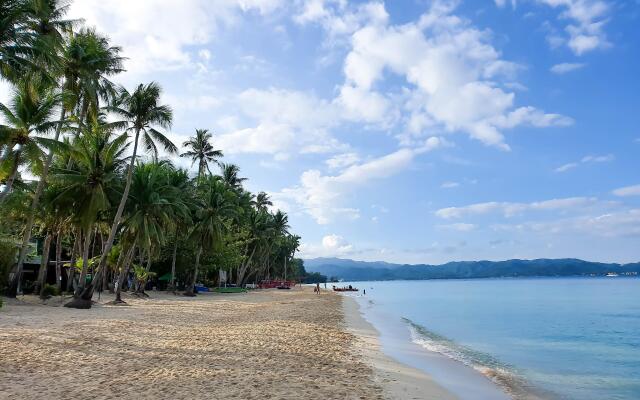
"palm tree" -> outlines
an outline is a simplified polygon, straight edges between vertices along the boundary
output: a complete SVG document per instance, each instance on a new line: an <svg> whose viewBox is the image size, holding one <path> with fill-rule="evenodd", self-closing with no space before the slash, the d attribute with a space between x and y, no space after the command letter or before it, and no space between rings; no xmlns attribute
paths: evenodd
<svg viewBox="0 0 640 400"><path fill-rule="evenodd" d="M172 185L171 177L175 169L169 162L160 162L156 163L138 164L134 170L130 194L126 209L126 217L123 224L128 234L147 255L147 271L149 270L154 249L159 249L166 242L166 233L175 228L175 220L188 217L189 211L182 199L183 194L178 187ZM144 287L140 292L144 293Z"/></svg>
<svg viewBox="0 0 640 400"><path fill-rule="evenodd" d="M120 49L116 47L110 47L107 40L89 30L80 32L72 37L63 51L63 60L60 74L64 80L61 85L64 101L54 140L58 140L65 123L67 111L78 108L82 110L97 110L100 96L109 100L115 87L106 77L122 71L122 59L119 55ZM31 232L41 196L46 184L49 168L53 159L52 150L45 161L31 205L31 215L26 224L23 236L16 269L21 272L31 236ZM82 127L85 117L81 115L78 124L78 130ZM15 295L14 291L10 290L9 295ZM19 287L19 282L11 287ZM94 119L99 117L93 113Z"/></svg>
<svg viewBox="0 0 640 400"><path fill-rule="evenodd" d="M264 192L260 192L256 197L255 201L255 205L258 210L265 211L267 210L268 206L272 206L273 204L268 194Z"/></svg>
<svg viewBox="0 0 640 400"><path fill-rule="evenodd" d="M175 169L169 172L169 185L174 188L179 195L171 205L174 216L174 245L172 254L171 271L171 278L169 286L170 290L175 290L175 273L177 257L178 243L178 237L181 233L186 231L188 225L192 220L190 211L196 208L195 200L193 196L187 171L182 169Z"/></svg>
<svg viewBox="0 0 640 400"><path fill-rule="evenodd" d="M231 188L235 190L241 189L244 181L246 181L246 178L240 178L239 175L240 169L236 164L232 164L220 163L221 172L221 176L223 181Z"/></svg>
<svg viewBox="0 0 640 400"><path fill-rule="evenodd" d="M78 287L75 293L75 299L65 306L76 308L90 308L90 301L88 304L79 297L84 286L89 264L89 252L95 224L100 214L108 210L117 201L122 174L128 160L124 153L128 149L127 135L113 136L108 127L95 122L90 130L85 131L83 136L77 138L71 151L71 155L74 161L72 169L54 169L52 178L54 182L60 186L60 193L56 199L64 207L73 209L74 222L83 234L82 270Z"/></svg>
<svg viewBox="0 0 640 400"><path fill-rule="evenodd" d="M197 243L197 249L194 270L191 279L191 283L184 294L189 296L195 295L194 289L197 281L199 264L201 255L204 248L215 248L220 245L223 233L226 229L226 222L237 214L236 196L225 184L215 177L211 177L204 184L202 190L202 196L200 206L196 212L196 218L194 227L191 234L191 238Z"/></svg>
<svg viewBox="0 0 640 400"><path fill-rule="evenodd" d="M94 275L93 280L82 295L83 299L90 304L91 299L95 285L101 279L100 275L106 264L106 258L113 245L117 231L120 225L125 206L129 195L134 167L138 150L139 140L141 135L146 150L154 155L154 159L157 159L158 151L155 141L159 143L165 150L171 153L177 153L177 147L165 136L153 127L156 125L165 128L169 128L172 121L172 109L168 106L159 104L161 92L160 86L154 82L146 85L140 84L132 94L122 88L117 103L113 106L107 107L108 110L124 118L128 127L127 132L134 132L133 152L127 173L124 190L110 230L109 236L98 266L98 272Z"/></svg>
<svg viewBox="0 0 640 400"><path fill-rule="evenodd" d="M21 82L15 89L9 107L0 103L0 112L9 125L0 125L0 143L6 145L5 153L0 161L0 165L4 171L6 179L4 188L0 196L0 203L11 190L18 173L18 169L22 163L26 162L32 168L40 169L46 157L42 148L53 148L57 141L39 136L48 133L55 128L57 121L52 120L53 114L59 102L60 97L54 94L52 90L37 82Z"/></svg>
<svg viewBox="0 0 640 400"><path fill-rule="evenodd" d="M192 161L192 166L197 160L198 164L198 181L201 177L205 172L205 170L211 174L209 167L209 163L213 163L220 164L218 160L219 158L224 157L222 151L214 149L212 143L211 145L212 134L205 129L196 129L196 135L183 143L184 146L191 150L180 154L180 157L190 157Z"/></svg>
<svg viewBox="0 0 640 400"><path fill-rule="evenodd" d="M3 0L0 4L0 76L14 82L21 79L27 74L36 74L50 82L55 80L53 68L59 61L59 51L63 44L65 35L70 32L77 21L64 18L69 9L69 3L65 0Z"/></svg>

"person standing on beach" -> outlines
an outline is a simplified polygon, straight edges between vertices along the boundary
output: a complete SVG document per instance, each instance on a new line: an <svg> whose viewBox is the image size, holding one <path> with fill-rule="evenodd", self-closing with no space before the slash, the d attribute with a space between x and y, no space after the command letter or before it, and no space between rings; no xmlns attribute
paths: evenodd
<svg viewBox="0 0 640 400"><path fill-rule="evenodd" d="M320 285L319 283L320 282L316 283L316 290L317 294L320 294Z"/></svg>

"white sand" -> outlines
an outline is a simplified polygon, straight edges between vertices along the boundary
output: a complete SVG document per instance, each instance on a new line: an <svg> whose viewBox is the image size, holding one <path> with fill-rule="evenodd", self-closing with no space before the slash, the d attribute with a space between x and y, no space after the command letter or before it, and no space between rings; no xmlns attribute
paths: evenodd
<svg viewBox="0 0 640 400"><path fill-rule="evenodd" d="M354 349L356 337L344 329L341 297L330 293L317 296L309 290L296 289L289 291L263 291L244 294L207 294L192 298L150 292L152 298L147 300L125 298L132 306L124 307L99 305L89 310L78 310L39 304L33 296L23 301L9 300L0 311L0 399L243 399L383 399L383 390L375 379L373 370Z"/></svg>

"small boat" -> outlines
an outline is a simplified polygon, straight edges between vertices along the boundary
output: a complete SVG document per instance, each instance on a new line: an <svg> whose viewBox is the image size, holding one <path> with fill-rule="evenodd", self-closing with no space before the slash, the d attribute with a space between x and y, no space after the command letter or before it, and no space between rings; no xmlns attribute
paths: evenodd
<svg viewBox="0 0 640 400"><path fill-rule="evenodd" d="M290 290L291 288L290 286L284 285L279 285L281 286L277 286L276 289L285 290Z"/></svg>
<svg viewBox="0 0 640 400"><path fill-rule="evenodd" d="M338 292L356 292L360 290L356 288L355 288L350 285L347 287L339 288L335 286L333 286L333 291Z"/></svg>
<svg viewBox="0 0 640 400"><path fill-rule="evenodd" d="M618 277L619 275L617 273L613 272L610 272L606 274L606 277Z"/></svg>

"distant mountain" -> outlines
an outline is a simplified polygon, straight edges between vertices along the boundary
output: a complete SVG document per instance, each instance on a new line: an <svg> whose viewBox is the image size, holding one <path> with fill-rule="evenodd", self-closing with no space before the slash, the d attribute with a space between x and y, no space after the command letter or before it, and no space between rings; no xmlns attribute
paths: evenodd
<svg viewBox="0 0 640 400"><path fill-rule="evenodd" d="M387 280L462 279L508 277L536 277L605 275L611 272L629 275L636 275L640 273L640 263L623 264L590 262L578 259L545 259L525 260L517 259L502 261L471 261L451 262L440 265L432 265L422 264L416 265L358 261L348 259L330 258L318 258L304 260L306 270L310 272L317 272L327 276L350 281Z"/></svg>

